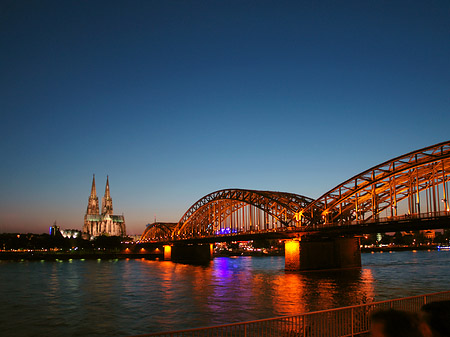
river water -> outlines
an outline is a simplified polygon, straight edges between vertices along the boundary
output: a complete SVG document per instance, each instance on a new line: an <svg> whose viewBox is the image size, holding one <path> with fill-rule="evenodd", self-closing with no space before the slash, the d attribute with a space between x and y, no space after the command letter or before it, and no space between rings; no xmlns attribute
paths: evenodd
<svg viewBox="0 0 450 337"><path fill-rule="evenodd" d="M362 254L362 268L339 271L297 273L284 271L284 257L258 257L216 258L207 266L196 266L145 260L74 260L61 262L27 261L18 262L0 261L0 336L123 336L252 320L365 303L382 300L450 290L450 251L420 251L415 252L367 253Z"/></svg>

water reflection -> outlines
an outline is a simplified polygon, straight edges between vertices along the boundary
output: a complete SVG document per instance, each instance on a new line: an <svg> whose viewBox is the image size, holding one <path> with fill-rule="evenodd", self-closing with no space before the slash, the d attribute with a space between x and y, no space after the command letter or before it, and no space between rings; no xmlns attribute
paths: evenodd
<svg viewBox="0 0 450 337"><path fill-rule="evenodd" d="M203 277L203 287L197 288L200 298L204 298L209 308L212 323L225 323L221 315L225 315L230 320L237 321L258 319L268 317L267 313L271 312L271 316L286 315L292 315L309 311L327 309L341 306L365 303L372 301L374 297L373 278L370 270L360 269L352 269L340 271L300 273L284 273L284 260L277 258L256 258L244 257L239 259L221 258L216 258L210 269L204 271ZM212 275L208 275L211 271Z"/></svg>
<svg viewBox="0 0 450 337"><path fill-rule="evenodd" d="M338 271L331 271L296 273L288 273L285 275L279 275L274 279L273 288L275 293L274 300L274 312L278 315L293 315L305 312L328 309L343 306L360 304L373 301L374 297L374 281L370 270L360 268Z"/></svg>
<svg viewBox="0 0 450 337"><path fill-rule="evenodd" d="M6 304L0 308L0 324L3 334L9 336L49 335L117 336L132 335L251 320L371 302L444 290L448 290L450 252L398 252L390 254L363 254L363 267L358 269L322 272L285 273L283 257L259 257L217 258L207 266L192 266L163 261L130 260L53 262L0 262L0 295ZM408 279L408 287L403 286Z"/></svg>
<svg viewBox="0 0 450 337"><path fill-rule="evenodd" d="M302 275L298 274L290 273L282 277L278 276L273 279L273 288L274 296L272 297L273 309L275 315L295 315L295 314L307 311L306 304L304 298L307 291Z"/></svg>

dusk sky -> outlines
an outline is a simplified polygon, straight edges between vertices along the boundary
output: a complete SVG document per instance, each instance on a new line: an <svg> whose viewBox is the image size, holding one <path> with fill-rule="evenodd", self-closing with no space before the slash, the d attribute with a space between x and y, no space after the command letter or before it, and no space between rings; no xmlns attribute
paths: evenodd
<svg viewBox="0 0 450 337"><path fill-rule="evenodd" d="M291 192L316 198L343 181L377 164L414 150L450 139L450 1L263 1L170 1L36 1L4 0L0 3L0 143L0 232L46 232L55 220L61 228L82 229L93 176L95 172L99 200L103 195L108 174L115 214L125 214L128 234L140 234L153 220L177 222L191 205L208 193L225 188L239 188Z"/></svg>

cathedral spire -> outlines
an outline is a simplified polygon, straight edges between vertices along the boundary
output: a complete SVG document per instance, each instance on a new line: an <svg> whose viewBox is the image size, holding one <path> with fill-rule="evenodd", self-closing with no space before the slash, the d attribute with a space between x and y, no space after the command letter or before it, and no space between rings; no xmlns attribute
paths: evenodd
<svg viewBox="0 0 450 337"><path fill-rule="evenodd" d="M107 180L105 190L105 194L103 198L102 199L102 214L104 215L109 214L107 215L112 215L113 213L113 209L112 200L110 195L109 180L109 176L107 176Z"/></svg>
<svg viewBox="0 0 450 337"><path fill-rule="evenodd" d="M109 181L109 177L107 174L107 180L105 190L105 198L109 198L109 199L111 198L110 195Z"/></svg>
<svg viewBox="0 0 450 337"><path fill-rule="evenodd" d="M89 197L88 203L87 210L86 214L94 215L98 215L99 213L99 209L98 198L96 194L95 179L95 175L94 173L93 178L91 190L91 193Z"/></svg>
<svg viewBox="0 0 450 337"><path fill-rule="evenodd" d="M95 175L94 173L93 178L91 192L90 198L91 197L96 197L96 192L95 179Z"/></svg>

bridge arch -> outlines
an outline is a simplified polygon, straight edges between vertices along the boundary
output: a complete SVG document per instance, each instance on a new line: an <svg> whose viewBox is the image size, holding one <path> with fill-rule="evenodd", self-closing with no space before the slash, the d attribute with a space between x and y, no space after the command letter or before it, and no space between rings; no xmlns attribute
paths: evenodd
<svg viewBox="0 0 450 337"><path fill-rule="evenodd" d="M152 224L148 224L142 235L140 240L145 241L151 241L168 240L172 238L173 230L178 223L157 222Z"/></svg>
<svg viewBox="0 0 450 337"><path fill-rule="evenodd" d="M236 189L223 189L209 194L200 199L187 210L174 229L173 233L174 239L193 238L199 236L229 234L235 234L243 232L256 232L274 230L281 227L285 227L291 224L299 210L311 203L314 199L295 194L282 192Z"/></svg>
<svg viewBox="0 0 450 337"><path fill-rule="evenodd" d="M349 179L330 190L300 211L301 220L299 224L305 226L311 226L317 228L337 225L348 225L356 223L366 223L378 221L381 216L392 218L418 216L422 213L433 214L450 211L449 204L448 182L450 178L450 140L417 150L395 158L373 167ZM398 208L401 203L404 209Z"/></svg>

